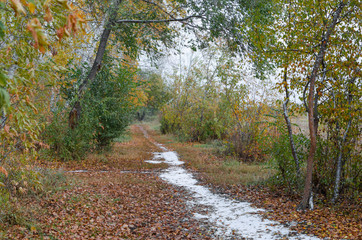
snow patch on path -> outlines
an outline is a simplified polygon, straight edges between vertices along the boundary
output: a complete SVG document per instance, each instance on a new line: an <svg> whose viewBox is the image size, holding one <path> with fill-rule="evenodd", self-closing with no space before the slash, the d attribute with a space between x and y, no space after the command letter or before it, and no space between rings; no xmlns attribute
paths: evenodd
<svg viewBox="0 0 362 240"><path fill-rule="evenodd" d="M191 206L202 205L207 206L207 214L196 213L193 217L208 221L216 226L216 234L219 239L239 239L243 238L250 239L263 239L268 240L285 238L290 239L316 240L320 238L299 234L291 230L277 222L261 218L258 212L265 210L252 207L250 203L233 200L218 194L214 194L206 187L199 184L192 174L181 166L184 162L180 161L176 152L170 151L159 143L153 143L165 152L158 152L154 153L154 159L146 162L153 163L166 163L171 166L160 174L160 178L174 185L184 188L192 194L193 200L188 202Z"/></svg>
<svg viewBox="0 0 362 240"><path fill-rule="evenodd" d="M184 162L179 160L177 155L176 152L171 151L168 151L164 152L155 152L154 154L154 158L151 160L146 160L145 162L156 164L162 163L166 163L172 166L178 166L184 164ZM166 147L165 149L167 150Z"/></svg>
<svg viewBox="0 0 362 240"><path fill-rule="evenodd" d="M264 239L268 240L273 239L279 239L286 237L289 239L319 239L317 238L305 235L299 235L276 222L264 219L257 213L265 210L252 207L250 203L233 200L220 195L212 193L207 187L197 184L198 182L190 172L180 167L172 166L160 175L161 178L177 186L183 187L190 192L191 192L194 199L190 204L195 205L199 204L207 206L210 208L207 214L195 214L195 218L203 219L216 224L218 228L216 233L219 237L228 238L239 236L246 238L257 239Z"/></svg>

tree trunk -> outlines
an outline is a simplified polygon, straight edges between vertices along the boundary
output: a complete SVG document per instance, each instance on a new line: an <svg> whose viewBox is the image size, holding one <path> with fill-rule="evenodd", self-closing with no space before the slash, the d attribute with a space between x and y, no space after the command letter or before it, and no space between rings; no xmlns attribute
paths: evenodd
<svg viewBox="0 0 362 240"><path fill-rule="evenodd" d="M337 165L335 183L333 196L332 201L332 203L334 203L338 200L339 196L340 188L341 177L343 168L342 158L343 154L343 145L344 145L347 138L348 132L351 126L352 122L352 117L348 122L347 127L343 135L343 137L340 143L339 144L339 154L337 160ZM351 103L353 98L353 94L351 93L351 89L350 89L354 83L356 79L357 78L353 78L350 82L350 86L348 92L348 104L350 109L349 110L351 113Z"/></svg>
<svg viewBox="0 0 362 240"><path fill-rule="evenodd" d="M296 167L297 176L299 177L300 175L300 165L298 157L296 153L296 150L294 141L293 137L291 123L288 114L288 113L289 93L287 83L287 68L285 68L284 77L283 81L285 90L286 98L285 102L283 104L283 112L284 118L286 122L289 138L290 145L291 147L292 155L294 159Z"/></svg>
<svg viewBox="0 0 362 240"><path fill-rule="evenodd" d="M351 119L348 123L347 130L346 128L345 132L341 141L341 143L339 143L339 153L337 161L337 166L335 182L334 191L332 201L332 203L334 203L338 200L339 196L340 186L341 179L342 167L343 146L346 140L349 129L351 125Z"/></svg>
<svg viewBox="0 0 362 240"><path fill-rule="evenodd" d="M116 0L112 11L110 15L103 31L97 51L96 57L94 61L91 69L87 77L81 84L78 90L78 99L74 104L69 114L69 125L72 129L76 126L79 119L81 115L81 106L80 101L86 88L87 88L88 84L94 80L98 71L100 70L101 64L105 51L109 37L116 20L118 10L122 1L123 0Z"/></svg>
<svg viewBox="0 0 362 240"><path fill-rule="evenodd" d="M336 25L342 11L342 10L346 4L342 1L341 1L333 15L333 19L331 23L328 27L327 31L322 38L320 49L315 61L312 72L309 78L310 83L309 87L308 104L308 120L310 137L311 143L307 161L307 169L304 190L303 197L301 202L298 207L299 210L305 210L308 206L309 200L311 196L312 186L312 179L314 158L316 150L316 130L314 115L314 104L315 84L319 69L323 60L329 39Z"/></svg>
<svg viewBox="0 0 362 240"><path fill-rule="evenodd" d="M2 109L1 113L0 122L0 131L3 127L4 129L4 127L6 123L7 118L4 111Z"/></svg>

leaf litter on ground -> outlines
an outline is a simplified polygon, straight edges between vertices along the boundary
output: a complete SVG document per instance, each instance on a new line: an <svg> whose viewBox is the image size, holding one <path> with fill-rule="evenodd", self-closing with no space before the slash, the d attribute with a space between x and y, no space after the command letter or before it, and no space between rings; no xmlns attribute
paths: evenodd
<svg viewBox="0 0 362 240"><path fill-rule="evenodd" d="M353 202L348 200L334 205L323 203L317 203L314 210L310 211L296 211L297 204L301 200L298 196L287 193L282 187L275 187L271 188L263 184L254 184L250 185L237 183L231 183L226 181L223 183L219 181L218 177L222 176L226 178L227 172L218 171L216 175L212 173L221 166L224 159L208 149L198 147L198 143L186 143L175 141L169 135L161 135L156 131L148 129L149 135L169 148L175 150L180 154L183 161L187 160L185 164L192 172L201 185L206 185L212 192L220 194L225 194L231 199L250 202L253 206L267 210L259 213L266 219L277 221L289 228L303 234L311 234L323 239L362 239L362 201Z"/></svg>
<svg viewBox="0 0 362 240"><path fill-rule="evenodd" d="M80 172L66 173L68 180L64 189L50 194L36 202L32 199L25 200L25 204L32 210L28 212L28 217L34 220L34 224L28 227L20 226L13 226L6 232L6 238L15 239L122 239L126 238L135 239L214 239L216 229L207 221L194 218L199 214L203 215L202 211L208 212L204 206L193 206L192 210L188 203L192 197L184 189L169 185L157 177L161 170L167 168L167 164L151 164L143 160L152 160L152 153L159 150L153 143L154 132L146 142L139 128L132 126L133 139L128 142L116 143L113 148L112 152L101 154L92 154L85 160L81 162L58 162L54 163L40 162L39 166L43 168L61 168L66 171L85 170ZM273 191L263 186L247 187L243 185L226 185L210 184L207 175L200 172L196 178L206 185L214 192L226 194L231 198L248 201L257 207L267 209L263 214L265 218L278 221L288 227L301 233L314 234L323 239L359 239L361 230L361 211L352 207L353 214L347 215L334 210L333 208L319 207L314 211L302 212L295 211L295 205L296 199L292 199L281 191ZM208 153L201 150L196 157L205 157ZM154 172L155 174L145 174Z"/></svg>

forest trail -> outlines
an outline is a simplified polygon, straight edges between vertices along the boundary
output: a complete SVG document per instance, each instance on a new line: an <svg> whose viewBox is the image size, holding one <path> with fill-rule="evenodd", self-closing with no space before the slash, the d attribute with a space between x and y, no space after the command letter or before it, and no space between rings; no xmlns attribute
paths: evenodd
<svg viewBox="0 0 362 240"><path fill-rule="evenodd" d="M64 168L66 181L58 190L40 198L36 202L34 199L24 200L32 208L27 217L34 220L31 227L13 226L7 233L7 239L317 239L304 235L299 235L278 223L264 219L256 212L263 210L251 207L249 203L232 200L228 197L213 193L207 188L198 184L197 180L183 165L177 154L153 140L142 126L131 126L132 140L116 143L112 151L108 153L90 155L83 162L68 162L55 168Z"/></svg>
<svg viewBox="0 0 362 240"><path fill-rule="evenodd" d="M198 212L194 212L194 217L214 226L214 230L215 237L223 239L306 239L317 239L319 238L300 234L291 230L274 221L264 219L257 213L265 210L252 207L250 203L233 200L225 196L218 194L212 193L207 187L200 185L191 172L183 167L184 162L179 160L177 153L169 150L164 146L152 140L149 140L163 151L159 152L154 152L154 156L152 160L146 161L155 164L166 163L170 166L160 174L160 178L173 185L184 188L191 194L192 198L186 203L191 209L197 205L198 210L202 209L202 213ZM148 133L142 126L138 126L144 134L145 138L149 139Z"/></svg>

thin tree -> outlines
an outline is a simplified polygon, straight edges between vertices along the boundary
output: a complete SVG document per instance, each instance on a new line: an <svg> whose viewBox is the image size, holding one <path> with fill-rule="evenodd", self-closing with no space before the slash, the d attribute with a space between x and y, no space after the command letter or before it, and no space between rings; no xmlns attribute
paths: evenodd
<svg viewBox="0 0 362 240"><path fill-rule="evenodd" d="M310 76L309 77L309 81L308 108L308 120L310 139L311 140L309 152L307 160L307 170L306 174L304 190L302 200L298 207L299 210L306 210L311 199L312 186L313 166L317 140L316 137L316 130L314 112L315 114L315 85L319 70L325 55L330 37L341 16L341 13L346 4L343 0L338 5L336 9L333 14L333 18L326 31L322 38L319 51L317 56Z"/></svg>

